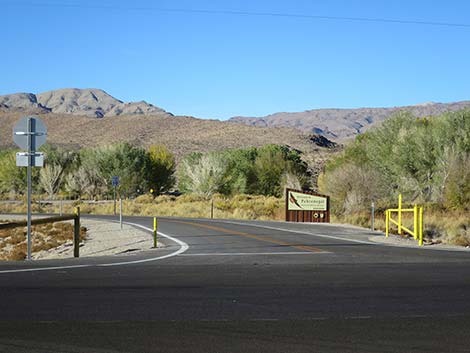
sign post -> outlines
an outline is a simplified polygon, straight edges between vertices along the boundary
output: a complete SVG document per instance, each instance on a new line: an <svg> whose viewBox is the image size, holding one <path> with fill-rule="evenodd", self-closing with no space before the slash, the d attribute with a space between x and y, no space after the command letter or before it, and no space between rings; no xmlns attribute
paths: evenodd
<svg viewBox="0 0 470 353"><path fill-rule="evenodd" d="M371 230L374 231L375 229L374 223L375 219L375 204L373 200L371 203Z"/></svg>
<svg viewBox="0 0 470 353"><path fill-rule="evenodd" d="M32 248L31 239L31 206L32 184L32 166L43 166L43 155L35 152L38 148L45 143L47 134L47 129L41 119L29 116L31 117L24 117L17 122L13 129L13 141L21 148L27 150L27 153L21 153L17 154L17 166L26 166L27 168L27 260L31 260L31 252ZM27 158L27 163L25 164L25 158Z"/></svg>
<svg viewBox="0 0 470 353"><path fill-rule="evenodd" d="M116 189L119 184L119 177L117 176L113 176L112 179L112 185L114 189L114 215L116 215Z"/></svg>

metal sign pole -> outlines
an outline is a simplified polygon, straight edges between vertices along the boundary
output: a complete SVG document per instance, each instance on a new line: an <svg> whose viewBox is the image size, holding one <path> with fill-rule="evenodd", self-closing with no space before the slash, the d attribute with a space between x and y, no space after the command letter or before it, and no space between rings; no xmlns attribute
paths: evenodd
<svg viewBox="0 0 470 353"><path fill-rule="evenodd" d="M116 215L116 186L114 186L114 215Z"/></svg>
<svg viewBox="0 0 470 353"><path fill-rule="evenodd" d="M28 143L28 155L27 178L27 260L31 260L31 204L32 182L32 161L33 156L32 135L32 119L28 117L28 137L27 135Z"/></svg>
<svg viewBox="0 0 470 353"><path fill-rule="evenodd" d="M120 218L119 216L120 223L120 227L121 231L123 229L122 218L122 209L123 207L122 198L120 198Z"/></svg>
<svg viewBox="0 0 470 353"><path fill-rule="evenodd" d="M375 229L374 223L375 219L375 204L372 200L371 207L371 230L374 231Z"/></svg>
<svg viewBox="0 0 470 353"><path fill-rule="evenodd" d="M27 260L31 260L32 245L31 232L31 215L32 211L31 207L32 191L32 166L43 167L44 155L41 153L36 153L36 149L45 143L47 134L47 128L39 117L30 116L32 117L23 117L17 122L13 128L13 141L23 150L27 150L27 153L21 152L16 153L16 166L21 167L27 167L27 254L26 256Z"/></svg>

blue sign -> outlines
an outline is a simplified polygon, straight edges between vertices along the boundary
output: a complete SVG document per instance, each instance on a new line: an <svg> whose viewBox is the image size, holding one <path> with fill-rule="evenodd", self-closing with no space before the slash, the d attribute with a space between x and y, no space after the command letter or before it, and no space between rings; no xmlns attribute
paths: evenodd
<svg viewBox="0 0 470 353"><path fill-rule="evenodd" d="M112 179L112 185L113 187L117 187L119 184L119 177L117 176L113 176Z"/></svg>

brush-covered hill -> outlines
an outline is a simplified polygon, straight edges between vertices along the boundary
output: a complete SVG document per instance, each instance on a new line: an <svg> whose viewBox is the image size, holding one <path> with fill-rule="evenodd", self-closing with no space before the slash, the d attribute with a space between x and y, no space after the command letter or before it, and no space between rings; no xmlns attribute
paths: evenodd
<svg viewBox="0 0 470 353"><path fill-rule="evenodd" d="M160 115L126 115L105 117L97 119L69 114L46 113L37 115L44 121L48 129L48 142L55 144L80 148L124 142L146 147L155 144L165 144L179 157L192 152L202 152L252 146L261 146L267 144L284 144L300 150L306 153L328 151L335 147L314 135L310 136L294 129L286 128L265 128L234 124L215 120L204 120L191 117ZM0 148L13 147L12 133L13 125L26 114L19 112L0 112Z"/></svg>
<svg viewBox="0 0 470 353"><path fill-rule="evenodd" d="M321 135L333 140L340 141L353 138L355 136L366 131L372 127L377 125L399 112L404 111L408 111L417 117L436 116L451 111L456 111L470 108L470 101L464 101L452 103L428 103L402 107L380 108L340 109L321 109L290 113L277 113L263 117L233 117L229 121L235 123L263 127L288 127L295 128L305 133L312 133Z"/></svg>

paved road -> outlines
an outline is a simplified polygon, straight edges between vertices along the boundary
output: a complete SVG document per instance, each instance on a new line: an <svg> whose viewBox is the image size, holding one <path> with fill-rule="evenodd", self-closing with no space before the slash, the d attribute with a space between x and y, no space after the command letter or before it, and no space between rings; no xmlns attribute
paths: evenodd
<svg viewBox="0 0 470 353"><path fill-rule="evenodd" d="M327 225L288 224L280 222L237 222L162 218L159 222L159 230L167 248L142 253L102 258L88 258L28 263L5 263L0 265L0 352L470 352L470 253L403 248L379 245L368 240L373 234L355 228ZM130 217L125 220L146 227L153 225L150 218Z"/></svg>

